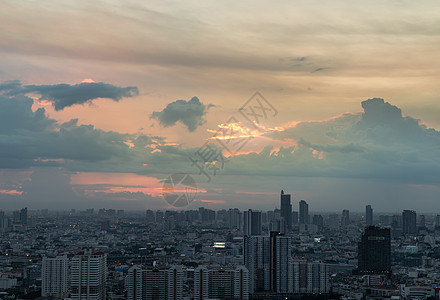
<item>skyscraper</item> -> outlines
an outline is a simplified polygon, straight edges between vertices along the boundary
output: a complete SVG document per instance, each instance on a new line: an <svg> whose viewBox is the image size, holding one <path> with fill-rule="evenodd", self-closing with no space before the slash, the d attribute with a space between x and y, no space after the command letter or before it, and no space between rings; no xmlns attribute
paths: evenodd
<svg viewBox="0 0 440 300"><path fill-rule="evenodd" d="M288 232L291 230L292 224L292 214L291 195L289 194L284 194L284 192L282 189L281 194L281 216L284 220L285 229L284 232Z"/></svg>
<svg viewBox="0 0 440 300"><path fill-rule="evenodd" d="M366 226L370 226L373 225L373 210L371 206L372 205L367 205L366 208Z"/></svg>
<svg viewBox="0 0 440 300"><path fill-rule="evenodd" d="M402 213L403 233L404 234L416 234L417 232L416 216L416 212L412 210L404 210Z"/></svg>
<svg viewBox="0 0 440 300"><path fill-rule="evenodd" d="M306 201L305 200L301 200L299 203L299 224L308 224L309 222L308 205Z"/></svg>
<svg viewBox="0 0 440 300"><path fill-rule="evenodd" d="M248 211L244 211L243 214L243 229L244 235L250 236L253 235L261 235L262 231L262 218L261 211L252 211L250 208Z"/></svg>
<svg viewBox="0 0 440 300"><path fill-rule="evenodd" d="M71 286L71 298L80 300L84 299L97 300L102 300L106 299L106 255L101 252L96 253L90 252L86 253L82 252L72 257Z"/></svg>
<svg viewBox="0 0 440 300"><path fill-rule="evenodd" d="M68 261L67 254L63 256L53 257L54 258L43 257L42 264L42 283L41 294L43 297L47 297L66 298L68 295Z"/></svg>
<svg viewBox="0 0 440 300"><path fill-rule="evenodd" d="M390 275L391 271L391 249L390 228L382 228L374 226L365 227L365 231L361 238L361 240L358 244L358 272L361 274L385 274Z"/></svg>

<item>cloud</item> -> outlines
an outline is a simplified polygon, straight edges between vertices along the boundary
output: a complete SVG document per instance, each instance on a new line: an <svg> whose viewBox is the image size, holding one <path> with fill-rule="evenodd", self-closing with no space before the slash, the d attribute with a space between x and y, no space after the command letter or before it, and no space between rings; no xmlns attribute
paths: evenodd
<svg viewBox="0 0 440 300"><path fill-rule="evenodd" d="M165 138L158 136L153 136L142 134L129 134L97 129L92 125L79 124L76 118L62 124L48 117L44 108L32 110L34 100L24 95L8 96L0 94L0 169L27 169L33 167L61 167L72 172L84 171L89 172L120 172L144 174L161 173L188 172L192 170L188 156L197 150L168 144Z"/></svg>
<svg viewBox="0 0 440 300"><path fill-rule="evenodd" d="M139 94L137 87L120 87L101 82L97 83L93 82L84 82L74 85L65 84L49 85L28 85L22 86L20 81L10 81L0 84L0 91L7 96L23 95L30 93L35 93L40 95L40 100L46 100L51 102L54 108L58 111L76 104L80 104L89 103L99 98L106 98L118 101L125 97L132 97Z"/></svg>
<svg viewBox="0 0 440 300"><path fill-rule="evenodd" d="M327 69L329 68L325 68L319 67L321 68L318 68L312 71L311 73L314 73L326 70Z"/></svg>
<svg viewBox="0 0 440 300"><path fill-rule="evenodd" d="M187 127L190 132L195 131L198 126L203 125L206 121L204 118L209 108L215 105L206 105L201 102L197 97L193 97L190 101L181 100L177 100L173 102L168 104L162 111L158 112L153 112L150 117L158 120L162 126L166 127L175 125L179 121Z"/></svg>
<svg viewBox="0 0 440 300"><path fill-rule="evenodd" d="M365 112L361 114L347 114L325 121L303 122L283 131L265 134L270 138L275 139L292 141L293 146L276 149L270 144L260 152L247 154L231 157L225 171L229 174L245 174L273 176L353 178L390 181L417 184L431 184L438 185L440 181L440 132L427 128L414 118L403 116L399 108L379 98L374 98L361 102Z"/></svg>

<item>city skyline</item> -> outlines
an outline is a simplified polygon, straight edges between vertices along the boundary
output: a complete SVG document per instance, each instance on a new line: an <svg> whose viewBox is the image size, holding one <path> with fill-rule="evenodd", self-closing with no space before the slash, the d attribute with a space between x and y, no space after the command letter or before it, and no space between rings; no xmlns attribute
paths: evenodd
<svg viewBox="0 0 440 300"><path fill-rule="evenodd" d="M303 199L321 211L334 211L334 207L360 212L367 204L377 211L390 212L413 209L419 212L440 211L440 109L438 93L440 32L437 25L438 1L426 1L423 6L408 1L359 3L337 0L327 4L316 1L283 1L269 5L263 1L202 4L193 0L182 3L167 1L134 1L129 3L77 1L73 4L56 1L19 3L9 0L0 3L0 199L0 209L11 210L27 207L31 210L102 207L131 210L158 209L194 209L204 206L217 210L231 207L271 210L279 206L279 190L291 193L293 208ZM194 182L190 201L175 203L165 196L164 183L175 173L190 175Z"/></svg>

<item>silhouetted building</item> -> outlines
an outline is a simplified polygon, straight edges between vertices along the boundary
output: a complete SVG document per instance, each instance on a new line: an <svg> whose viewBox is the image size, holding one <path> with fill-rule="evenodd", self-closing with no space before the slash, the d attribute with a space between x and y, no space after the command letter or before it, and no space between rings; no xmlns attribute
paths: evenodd
<svg viewBox="0 0 440 300"><path fill-rule="evenodd" d="M28 217L28 215L27 208L22 208L20 212L20 223L24 225L27 225Z"/></svg>
<svg viewBox="0 0 440 300"><path fill-rule="evenodd" d="M285 230L285 232L289 232L291 230L292 224L292 214L291 195L289 194L284 194L284 192L282 189L281 194L281 217L284 218Z"/></svg>
<svg viewBox="0 0 440 300"><path fill-rule="evenodd" d="M299 221L298 218L299 220L299 216L298 211L292 211L292 223L293 225L297 225Z"/></svg>
<svg viewBox="0 0 440 300"><path fill-rule="evenodd" d="M426 225L425 217L424 215L420 215L419 226L421 227L425 227Z"/></svg>
<svg viewBox="0 0 440 300"><path fill-rule="evenodd" d="M244 211L243 214L243 229L244 235L250 236L253 235L261 235L262 233L262 215L260 211L252 211L250 208L248 211Z"/></svg>
<svg viewBox="0 0 440 300"><path fill-rule="evenodd" d="M365 231L361 238L361 240L358 244L358 272L361 274L385 274L390 275L391 271L391 249L390 228L382 228L374 226L365 227Z"/></svg>
<svg viewBox="0 0 440 300"><path fill-rule="evenodd" d="M416 216L416 212L412 210L405 210L402 212L403 234L416 234L417 232Z"/></svg>
<svg viewBox="0 0 440 300"><path fill-rule="evenodd" d="M305 200L301 200L299 203L299 224L308 224L309 222L308 205L306 201Z"/></svg>
<svg viewBox="0 0 440 300"><path fill-rule="evenodd" d="M370 226L373 225L373 210L371 206L372 205L367 205L366 208L366 226Z"/></svg>
<svg viewBox="0 0 440 300"><path fill-rule="evenodd" d="M342 213L341 222L341 226L343 227L349 225L350 221L349 214L349 210L344 209Z"/></svg>
<svg viewBox="0 0 440 300"><path fill-rule="evenodd" d="M319 230L323 228L324 221L323 223L323 216L321 215L314 215L313 217L312 224L317 226Z"/></svg>

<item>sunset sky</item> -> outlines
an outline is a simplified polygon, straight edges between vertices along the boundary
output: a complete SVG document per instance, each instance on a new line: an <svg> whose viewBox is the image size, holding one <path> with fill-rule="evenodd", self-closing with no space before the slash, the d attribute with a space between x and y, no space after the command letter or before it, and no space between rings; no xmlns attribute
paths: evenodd
<svg viewBox="0 0 440 300"><path fill-rule="evenodd" d="M197 199L185 208L195 209L201 206L211 208L270 209L279 208L279 190L292 194L294 210L302 198L309 203L311 211L361 211L370 203L374 210L398 213L403 209L440 213L440 1L433 1L238 1L26 1L4 0L0 7L0 209L11 210L26 206L30 209L112 208L123 209L173 209L162 197L163 180L173 173L188 173L195 179L198 189ZM212 157L204 165L210 181L192 161L203 148L223 153L224 161ZM250 109L254 109L259 119L250 120ZM230 128L234 129L234 135L218 135ZM241 142L241 147L230 145Z"/></svg>

